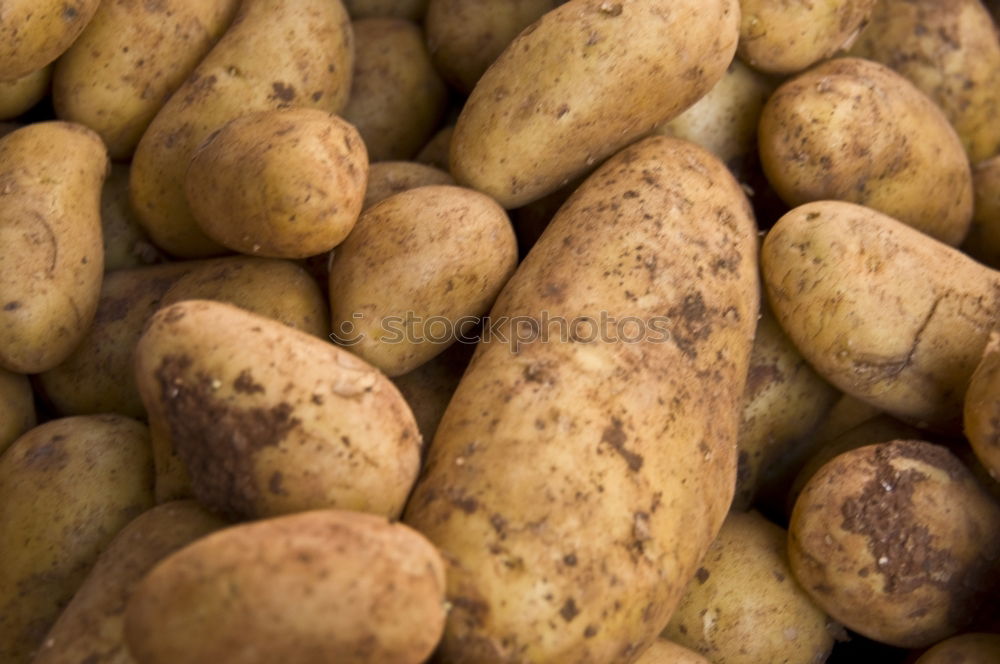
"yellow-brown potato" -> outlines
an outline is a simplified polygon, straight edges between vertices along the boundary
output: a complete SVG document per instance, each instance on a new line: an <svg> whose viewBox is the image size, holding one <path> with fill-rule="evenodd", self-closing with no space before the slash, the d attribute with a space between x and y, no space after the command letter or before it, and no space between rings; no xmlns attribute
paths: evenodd
<svg viewBox="0 0 1000 664"><path fill-rule="evenodd" d="M669 120L697 101L723 76L735 52L738 35L739 7L735 0L649 0L642 2L612 2L605 0L571 0L546 15L515 39L481 78L460 114L451 144L450 168L458 183L483 191L508 208L519 207L556 190L595 164Z"/></svg>
<svg viewBox="0 0 1000 664"><path fill-rule="evenodd" d="M975 165L973 169L974 197L974 215L971 229L962 248L969 254L992 267L1000 267L1000 154L998 156Z"/></svg>
<svg viewBox="0 0 1000 664"><path fill-rule="evenodd" d="M27 376L10 372L0 368L0 454L19 437L36 424L36 416L31 385Z"/></svg>
<svg viewBox="0 0 1000 664"><path fill-rule="evenodd" d="M354 77L349 101L341 115L356 127L364 139L371 161L402 160L410 159L429 139L444 112L447 101L446 87L431 62L420 27L406 20L391 18L371 18L353 22L357 48L354 69Z"/></svg>
<svg viewBox="0 0 1000 664"><path fill-rule="evenodd" d="M994 479L1000 481L1000 333L993 332L987 345L981 360L972 377L965 397L964 410L964 427L965 433L978 459L986 468Z"/></svg>
<svg viewBox="0 0 1000 664"><path fill-rule="evenodd" d="M469 324L473 324L487 311L517 265L517 241L505 211L489 197L478 192L454 186L426 186L399 193L364 211L351 235L334 253L329 279L332 329L340 342L390 376L399 376L420 366L450 346Z"/></svg>
<svg viewBox="0 0 1000 664"><path fill-rule="evenodd" d="M834 646L826 615L796 582L789 567L786 549L787 532L756 513L733 512L728 517L688 586L664 634L667 638L704 655L714 664L758 664L764 662L824 662Z"/></svg>
<svg viewBox="0 0 1000 664"><path fill-rule="evenodd" d="M921 656L914 664L994 664L1000 660L1000 635L996 634L977 633L957 636L948 639L936 645Z"/></svg>
<svg viewBox="0 0 1000 664"><path fill-rule="evenodd" d="M764 240L761 258L765 286L772 311L791 340L818 373L841 390L922 428L954 426L960 420L962 402L970 379L986 345L989 330L1000 321L1000 275L951 248L871 209L843 202L825 201L802 205L781 218Z"/></svg>
<svg viewBox="0 0 1000 664"><path fill-rule="evenodd" d="M187 78L228 27L240 3L236 0L115 0L101 3L94 17L80 36L58 61L53 81L53 103L60 118L88 126L102 137L112 158L124 159L131 155L150 122L169 97Z"/></svg>
<svg viewBox="0 0 1000 664"><path fill-rule="evenodd" d="M471 343L462 342L454 344L434 358L416 369L393 379L393 382L403 396L413 413L424 442L433 440L439 423L472 356L475 346Z"/></svg>
<svg viewBox="0 0 1000 664"><path fill-rule="evenodd" d="M0 17L0 81L10 81L24 77L48 65L69 48L84 29L97 10L101 0L4 0Z"/></svg>
<svg viewBox="0 0 1000 664"><path fill-rule="evenodd" d="M126 605L135 587L150 570L163 559L194 541L227 525L222 521L211 515L193 501L176 501L153 508L139 516L122 529L101 554L86 579L46 636L32 664L134 664L124 641L123 621Z"/></svg>
<svg viewBox="0 0 1000 664"><path fill-rule="evenodd" d="M785 0L740 0L741 12L740 38L738 53L748 64L761 71L779 74L789 74L798 72L849 47L863 27L877 0L828 0L824 2L789 2Z"/></svg>
<svg viewBox="0 0 1000 664"><path fill-rule="evenodd" d="M450 146L451 140L454 130L454 125L448 125L438 131L424 146L420 151L415 158L416 161L422 163L435 167L450 173L449 160Z"/></svg>
<svg viewBox="0 0 1000 664"><path fill-rule="evenodd" d="M162 561L137 587L124 613L127 645L137 661L146 664L316 664L327 662L342 664L419 664L429 657L440 635L445 618L444 565L436 549L412 529L376 516L343 511L325 510L287 516L230 528L201 539Z"/></svg>
<svg viewBox="0 0 1000 664"><path fill-rule="evenodd" d="M184 180L191 157L208 136L236 117L257 111L303 106L339 113L348 99L353 63L353 38L350 23L340 0L244 0L231 27L155 117L137 147L132 164L130 188L135 211L157 245L171 254L186 257L200 257L224 253L223 247L206 236L193 217L185 197Z"/></svg>
<svg viewBox="0 0 1000 664"><path fill-rule="evenodd" d="M52 75L52 66L47 66L12 81L0 81L0 120L5 120L17 117L34 106L48 93Z"/></svg>
<svg viewBox="0 0 1000 664"><path fill-rule="evenodd" d="M165 257L151 242L132 210L129 195L129 167L122 164L113 164L104 185L101 200L101 216L105 263L105 272L137 267L165 261Z"/></svg>
<svg viewBox="0 0 1000 664"><path fill-rule="evenodd" d="M373 162L370 167L368 183L362 208L366 209L391 196L401 192L423 186L442 185L455 185L454 179L446 172L438 168L420 163L404 161Z"/></svg>
<svg viewBox="0 0 1000 664"><path fill-rule="evenodd" d="M123 417L105 415L54 420L28 431L0 456L0 538L4 563L0 567L0 660L6 664L30 663L33 651L40 646L47 631L84 579L100 552L132 518L152 506L152 467L147 428L138 422Z"/></svg>
<svg viewBox="0 0 1000 664"><path fill-rule="evenodd" d="M208 236L225 247L245 254L283 258L304 258L328 251L346 238L361 212L368 176L368 160L365 146L356 128L337 116L317 109L297 108L259 112L235 119L209 138L193 156L185 181L186 196L196 221Z"/></svg>
<svg viewBox="0 0 1000 664"><path fill-rule="evenodd" d="M883 63L903 75L936 102L955 128L973 164L1000 153L1000 123L996 120L1000 105L1000 39L987 11L979 0L911 0L905 1L879 0L872 11L868 27L862 32L851 50L852 55Z"/></svg>
<svg viewBox="0 0 1000 664"><path fill-rule="evenodd" d="M1000 508L978 484L973 476L946 448L919 441L896 441L861 448L838 456L812 477L796 503L789 530L789 556L794 575L821 608L847 627L877 641L899 647L920 648L956 633L976 616L982 602L988 599L997 577L995 566L1000 553Z"/></svg>
<svg viewBox="0 0 1000 664"><path fill-rule="evenodd" d="M428 47L436 67L451 84L466 93L471 91L481 76L515 37L544 14L562 4L559 0L481 0L472 4L466 0L429 0L425 19Z"/></svg>
<svg viewBox="0 0 1000 664"><path fill-rule="evenodd" d="M792 206L823 199L845 200L873 208L948 244L958 245L966 235L971 220L973 199L971 170L960 140L940 109L910 82L884 65L856 58L842 58L825 63L784 83L769 99L761 117L759 131L760 155L767 178L784 201Z"/></svg>
<svg viewBox="0 0 1000 664"><path fill-rule="evenodd" d="M657 640L635 660L635 664L712 664L696 653L684 647L661 638Z"/></svg>
<svg viewBox="0 0 1000 664"><path fill-rule="evenodd" d="M106 151L98 136L82 126L60 122L45 122L26 126L0 139L0 283L4 284L0 301L0 367L20 373L36 373L50 369L65 359L86 333L96 312L103 270L103 256L100 213L101 187L109 165Z"/></svg>
<svg viewBox="0 0 1000 664"><path fill-rule="evenodd" d="M450 612L441 651L444 661L483 664L494 662L633 662L658 636L724 518L734 492L739 409L757 315L756 231L744 193L723 164L702 148L676 139L654 136L628 148L605 163L566 203L495 303L490 317L508 323L481 342L440 424L404 519L442 548L448 562ZM567 321L565 338L552 326L547 340L521 316L542 323L543 315ZM602 312L607 314L606 339L597 338Z"/></svg>
<svg viewBox="0 0 1000 664"><path fill-rule="evenodd" d="M411 21L418 22L423 19L429 0L344 0L345 6L354 20L372 17L391 17L407 19Z"/></svg>
<svg viewBox="0 0 1000 664"><path fill-rule="evenodd" d="M162 464L176 453L189 474L194 496L212 511L234 518L257 518L328 506L398 516L418 472L421 441L412 413L392 383L371 366L331 343L227 304L192 299L160 310L151 320L136 350L136 376L151 428L159 484Z"/></svg>

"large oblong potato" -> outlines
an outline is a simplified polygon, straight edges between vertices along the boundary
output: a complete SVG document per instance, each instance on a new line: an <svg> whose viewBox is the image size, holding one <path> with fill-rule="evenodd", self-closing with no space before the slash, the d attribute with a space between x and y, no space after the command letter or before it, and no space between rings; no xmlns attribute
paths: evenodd
<svg viewBox="0 0 1000 664"><path fill-rule="evenodd" d="M52 66L47 66L12 81L0 81L0 120L6 120L14 118L27 111L37 103L48 93L52 75Z"/></svg>
<svg viewBox="0 0 1000 664"><path fill-rule="evenodd" d="M547 14L516 38L480 79L460 114L451 143L450 169L458 182L489 194L507 208L519 207L553 192L600 161L680 113L702 96L722 77L734 55L738 34L739 8L736 0L648 0L641 2L612 2L605 0L571 0Z"/></svg>
<svg viewBox="0 0 1000 664"><path fill-rule="evenodd" d="M320 664L421 664L431 655L445 620L444 565L437 549L410 528L376 516L344 511L325 510L302 513L229 528L202 539L163 560L137 587L125 611L125 634L130 652L141 664Z"/></svg>
<svg viewBox="0 0 1000 664"><path fill-rule="evenodd" d="M945 448L918 441L895 441L856 449L836 457L810 479L796 503L789 528L789 556L794 575L819 606L850 629L881 642L899 647L916 648L928 646L959 631L977 615L981 605L989 599L998 579L996 565L1000 555L1000 507L979 485L973 475Z"/></svg>
<svg viewBox="0 0 1000 664"><path fill-rule="evenodd" d="M768 100L761 117L759 129L760 155L767 178L784 201L792 206L823 199L843 200L871 207L953 246L960 243L968 231L972 215L973 195L971 169L960 139L936 104L907 80L884 65L856 58L841 58L824 63L784 83Z"/></svg>
<svg viewBox="0 0 1000 664"><path fill-rule="evenodd" d="M158 113L137 146L132 164L130 187L135 211L156 244L174 256L201 257L225 253L224 248L203 233L193 216L185 198L184 181L191 157L204 140L234 118L256 111L302 106L338 113L348 100L353 62L353 36L346 11L339 0L245 0L230 28Z"/></svg>
<svg viewBox="0 0 1000 664"><path fill-rule="evenodd" d="M874 210L843 202L823 201L799 206L780 219L764 240L760 259L770 305L785 332L818 373L846 393L919 426L955 427L961 418L961 405L970 379L986 345L989 332L1000 320L1000 274L979 264L958 251Z"/></svg>
<svg viewBox="0 0 1000 664"><path fill-rule="evenodd" d="M69 48L85 28L98 9L101 0L4 0L0 17L0 81L10 81L24 77L48 65Z"/></svg>
<svg viewBox="0 0 1000 664"><path fill-rule="evenodd" d="M60 122L44 122L23 127L0 139L0 285L0 367L20 373L37 373L52 368L65 359L86 333L97 308L103 270L100 208L101 188L109 166L106 151L97 134L79 125Z"/></svg>
<svg viewBox="0 0 1000 664"><path fill-rule="evenodd" d="M0 454L19 437L25 432L36 425L36 414L31 385L27 376L10 372L0 368Z"/></svg>
<svg viewBox="0 0 1000 664"><path fill-rule="evenodd" d="M744 192L723 164L701 147L675 139L653 136L608 159L567 201L494 304L490 317L503 323L483 338L440 423L424 470L404 517L447 554L451 612L440 651L445 662L632 662L655 641L726 515L734 491L739 410L758 310L756 230Z"/></svg>

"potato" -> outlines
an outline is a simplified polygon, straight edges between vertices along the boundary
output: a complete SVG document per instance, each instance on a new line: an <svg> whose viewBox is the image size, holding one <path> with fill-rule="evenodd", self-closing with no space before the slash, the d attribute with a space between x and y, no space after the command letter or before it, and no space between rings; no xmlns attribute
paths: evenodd
<svg viewBox="0 0 1000 664"><path fill-rule="evenodd" d="M471 92L479 78L518 34L545 14L561 4L560 0L488 0L472 3L465 0L430 0L425 19L428 47L436 67L449 83L465 93Z"/></svg>
<svg viewBox="0 0 1000 664"><path fill-rule="evenodd" d="M461 378L471 359L475 346L471 343L462 342L454 344L431 360L415 369L392 380L412 410L423 440L432 441L439 423Z"/></svg>
<svg viewBox="0 0 1000 664"><path fill-rule="evenodd" d="M757 664L761 662L825 662L833 646L833 637L827 627L828 619L792 577L786 551L787 532L756 513L730 513L691 581L663 636L712 659L713 664Z"/></svg>
<svg viewBox="0 0 1000 664"><path fill-rule="evenodd" d="M101 216L105 263L105 272L137 267L166 261L164 255L153 245L132 211L128 188L129 178L129 168L121 164L113 164L104 185L101 200Z"/></svg>
<svg viewBox="0 0 1000 664"><path fill-rule="evenodd" d="M914 664L993 664L1000 660L1000 634L966 634L950 638L936 645L921 656Z"/></svg>
<svg viewBox="0 0 1000 664"><path fill-rule="evenodd" d="M169 555L196 540L225 526L223 522L207 513L193 501L177 501L153 508L134 519L114 538L97 560L91 572L46 636L33 664L129 664L134 661L128 653L124 640L123 624L125 607L135 587L156 564Z"/></svg>
<svg viewBox="0 0 1000 664"><path fill-rule="evenodd" d="M193 156L185 181L185 191L192 213L204 232L219 244L245 254L283 258L304 258L331 250L347 236L360 214L368 176L368 159L363 141L355 128L337 116L316 109L298 108L259 112L235 119L209 138Z"/></svg>
<svg viewBox="0 0 1000 664"><path fill-rule="evenodd" d="M391 17L407 19L416 22L422 20L426 11L428 0L345 0L344 3L352 18L357 19L372 17Z"/></svg>
<svg viewBox="0 0 1000 664"><path fill-rule="evenodd" d="M783 329L816 371L839 389L918 426L954 427L960 418L962 400L972 374L986 344L988 331L1000 321L1000 274L982 266L962 254L880 213L849 203L826 201L802 205L780 219L764 240L761 261L769 303Z"/></svg>
<svg viewBox="0 0 1000 664"><path fill-rule="evenodd" d="M85 578L102 549L133 517L152 506L152 468L147 427L127 418L105 415L54 420L28 431L0 456L0 540L3 544L3 563L0 567L0 660L7 664L30 663L33 651L40 646L44 635Z"/></svg>
<svg viewBox="0 0 1000 664"><path fill-rule="evenodd" d="M36 425L36 417L32 389L27 376L9 372L0 368L0 454L25 432Z"/></svg>
<svg viewBox="0 0 1000 664"><path fill-rule="evenodd" d="M760 155L767 178L784 201L792 206L823 199L837 199L865 205L897 219L947 244L956 245L965 237L971 220L973 195L970 167L958 136L935 104L903 77L882 65L855 58L842 58L825 63L783 84L769 99L762 114L759 129Z"/></svg>
<svg viewBox="0 0 1000 664"><path fill-rule="evenodd" d="M418 472L421 440L411 412L392 383L368 364L332 344L258 315L221 303L193 300L166 307L153 316L136 350L136 374L140 392L149 416L159 483L175 452L190 475L194 496L212 511L231 518L258 518L328 506L398 516Z"/></svg>
<svg viewBox="0 0 1000 664"><path fill-rule="evenodd" d="M47 66L12 81L0 81L0 120L15 118L33 107L48 93L52 75L52 66Z"/></svg>
<svg viewBox="0 0 1000 664"><path fill-rule="evenodd" d="M993 267L1000 267L1000 155L991 159L977 164L973 169L974 195L974 215L971 229L962 249L979 260Z"/></svg>
<svg viewBox="0 0 1000 664"><path fill-rule="evenodd" d="M53 103L60 118L88 126L102 137L113 159L126 159L132 154L142 135L165 102L183 83L228 27L240 3L235 0L117 0L101 3L88 26L57 63L53 83Z"/></svg>
<svg viewBox="0 0 1000 664"><path fill-rule="evenodd" d="M975 617L983 600L989 595L998 575L994 568L1000 553L1000 508L959 461L944 448L918 441L896 441L861 448L836 457L810 479L795 506L789 530L789 552L792 572L818 605L848 628L888 645L912 648L925 647L955 633Z"/></svg>
<svg viewBox="0 0 1000 664"><path fill-rule="evenodd" d="M101 0L5 0L0 18L0 80L10 81L24 77L50 64L69 47L84 29L97 10Z"/></svg>
<svg viewBox="0 0 1000 664"><path fill-rule="evenodd" d="M712 664L699 655L681 646L662 638L657 640L635 660L635 664Z"/></svg>
<svg viewBox="0 0 1000 664"><path fill-rule="evenodd" d="M455 185L454 179L446 172L435 167L415 162L397 161L387 161L371 164L367 188L362 208L366 209L397 193L423 186L440 185Z"/></svg>
<svg viewBox="0 0 1000 664"><path fill-rule="evenodd" d="M744 193L722 163L697 145L657 136L626 149L603 165L566 203L495 303L490 319L501 322L480 344L440 423L424 470L404 517L446 553L451 610L441 650L445 662L633 662L655 640L723 520L731 500L735 478L738 413L757 314L756 231ZM549 320L547 343L541 333L542 311ZM606 333L599 335L601 311L607 313Z"/></svg>
<svg viewBox="0 0 1000 664"><path fill-rule="evenodd" d="M261 664L279 662L288 664L341 663L420 664L432 653L444 623L444 565L438 552L423 537L405 526L377 516L325 509L225 529L190 545L161 562L139 585L125 609L125 634L130 652L142 664Z"/></svg>
<svg viewBox="0 0 1000 664"><path fill-rule="evenodd" d="M994 479L1000 481L1000 333L992 332L982 358L971 379L964 403L964 430L977 458L986 468Z"/></svg>
<svg viewBox="0 0 1000 664"><path fill-rule="evenodd" d="M430 138L445 110L447 97L445 85L431 63L421 28L408 21L392 18L371 18L353 22L357 48L350 99L342 114L344 118L356 126L364 140L371 161L404 160L411 158Z"/></svg>
<svg viewBox="0 0 1000 664"><path fill-rule="evenodd" d="M97 307L103 269L100 209L101 186L109 164L105 150L96 134L78 125L59 122L43 122L24 127L0 139L0 283L4 284L0 305L0 367L20 373L37 373L52 368L64 360L87 332Z"/></svg>
<svg viewBox="0 0 1000 664"><path fill-rule="evenodd" d="M996 120L1000 102L1000 40L988 12L979 0L911 0L904 2L881 0L875 4L868 27L862 32L851 50L851 54L887 65L908 79L939 106L955 128L970 158L974 163L1000 154L1000 124Z"/></svg>
<svg viewBox="0 0 1000 664"><path fill-rule="evenodd" d="M738 35L739 8L736 0L654 0L626 3L601 0L573 0L548 13L514 40L482 77L459 115L451 145L450 168L458 183L483 191L508 208L519 207L552 192L600 161L677 115L704 95L723 76L735 52Z"/></svg>
<svg viewBox="0 0 1000 664"><path fill-rule="evenodd" d="M791 2L768 0L740 0L741 8L740 37L738 55L753 67L762 71L779 74L796 73L849 47L863 27L877 0L836 0L825 2Z"/></svg>
<svg viewBox="0 0 1000 664"><path fill-rule="evenodd" d="M454 131L454 125L448 125L441 129L429 140L415 157L416 161L450 172L449 163L449 156L451 139Z"/></svg>
<svg viewBox="0 0 1000 664"><path fill-rule="evenodd" d="M391 376L399 376L422 365L453 343L468 324L487 311L517 265L517 247L513 230L504 210L486 195L455 186L427 186L396 194L364 212L350 236L335 252L329 276L332 328L340 341L354 353Z"/></svg>
<svg viewBox="0 0 1000 664"><path fill-rule="evenodd" d="M224 253L223 247L206 236L194 219L185 197L184 180L191 157L204 140L231 120L251 112L301 106L339 113L348 99L353 61L353 37L347 14L339 0L247 0L242 3L233 25L156 115L136 149L132 164L130 188L135 211L157 245L173 255L192 258Z"/></svg>

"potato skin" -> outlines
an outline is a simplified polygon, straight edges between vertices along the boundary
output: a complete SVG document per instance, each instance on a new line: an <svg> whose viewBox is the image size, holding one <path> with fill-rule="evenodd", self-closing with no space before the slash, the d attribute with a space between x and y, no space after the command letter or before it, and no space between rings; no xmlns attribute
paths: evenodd
<svg viewBox="0 0 1000 664"><path fill-rule="evenodd" d="M0 662L18 664L31 661L32 652L41 645L44 635L86 576L102 549L133 517L152 506L152 467L147 428L139 422L118 416L105 415L54 420L28 431L0 456L0 542L4 542L3 563L0 567Z"/></svg>
<svg viewBox="0 0 1000 664"><path fill-rule="evenodd" d="M957 246L966 235L971 220L973 197L971 171L961 141L939 108L910 82L884 65L855 58L841 58L824 63L784 83L767 101L759 125L760 156L767 178L784 201L794 207L810 201L834 199L865 205L895 218L946 243Z"/></svg>
<svg viewBox="0 0 1000 664"><path fill-rule="evenodd" d="M165 262L166 258L152 243L132 210L129 195L129 166L122 164L113 163L103 187L101 198L101 215L105 273L116 270L140 267L152 264Z"/></svg>
<svg viewBox="0 0 1000 664"><path fill-rule="evenodd" d="M90 573L45 638L32 664L134 664L125 644L123 624L125 607L134 588L151 569L164 558L194 541L227 525L222 521L209 514L194 501L176 501L152 508L136 518L123 528L100 555Z"/></svg>
<svg viewBox="0 0 1000 664"><path fill-rule="evenodd" d="M462 321L484 315L517 266L517 243L507 215L499 205L480 192L452 186L430 186L413 189L394 195L364 212L350 236L335 252L329 275L332 329L354 353L391 376L399 376L420 366L448 347L458 336L439 329L432 321L446 322L452 330L459 330ZM410 313L415 324L405 322Z"/></svg>
<svg viewBox="0 0 1000 664"><path fill-rule="evenodd" d="M100 0L4 0L3 14L0 18L0 80L12 80L22 78L50 64L74 42L97 11Z"/></svg>
<svg viewBox="0 0 1000 664"><path fill-rule="evenodd" d="M922 655L914 664L991 664L1000 660L1000 634L973 633L952 637L936 645Z"/></svg>
<svg viewBox="0 0 1000 664"><path fill-rule="evenodd" d="M656 640L635 662L635 664L712 664L696 653L677 644L661 638Z"/></svg>
<svg viewBox="0 0 1000 664"><path fill-rule="evenodd" d="M82 126L60 122L47 122L28 125L0 139L0 283L4 284L3 300L0 304L0 367L20 373L36 373L50 369L66 358L85 334L96 312L103 270L103 254L99 205L102 184L108 168L106 151L98 136Z"/></svg>
<svg viewBox="0 0 1000 664"><path fill-rule="evenodd" d="M833 647L833 638L827 627L828 619L793 578L787 556L787 535L784 529L768 521L758 513L732 512L728 517L691 581L664 634L669 639L711 658L712 664L757 664L761 662L824 662Z"/></svg>
<svg viewBox="0 0 1000 664"><path fill-rule="evenodd" d="M422 20L427 8L428 0L344 0L345 5L352 19L356 20L374 17L393 17L418 22Z"/></svg>
<svg viewBox="0 0 1000 664"><path fill-rule="evenodd" d="M10 372L0 368L0 454L19 437L25 432L36 425L36 416L31 385L27 376Z"/></svg>
<svg viewBox="0 0 1000 664"><path fill-rule="evenodd" d="M692 143L657 136L643 141L613 157L574 193L505 288L490 313L493 319L560 317L634 316L650 320L647 335L637 342L588 342L583 327L572 338L507 342L495 336L481 342L439 426L423 473L404 518L441 548L448 562L450 615L440 653L447 662L632 662L655 640L723 520L733 493L738 412L758 309L755 228L744 193L720 161ZM665 314L673 322L665 336L653 318ZM700 514L694 523L680 514Z"/></svg>
<svg viewBox="0 0 1000 664"><path fill-rule="evenodd" d="M450 173L449 158L451 141L454 130L454 125L447 125L438 131L422 148L415 158L417 162L429 165Z"/></svg>
<svg viewBox="0 0 1000 664"><path fill-rule="evenodd" d="M671 119L704 95L723 75L735 52L740 14L736 0L650 0L643 2L607 2L603 0L572 0L545 15L513 41L480 80L462 110L453 135L450 158L451 172L459 183L487 193L508 209L522 206L553 191L639 137ZM629 106L623 113L622 100L627 99Z"/></svg>
<svg viewBox="0 0 1000 664"><path fill-rule="evenodd" d="M995 565L1000 553L1000 508L978 484L973 475L945 448L918 441L896 441L861 448L838 456L812 477L797 501L790 524L789 556L796 578L822 608L847 627L876 640L897 647L917 648L927 646L957 632L975 616L996 582Z"/></svg>
<svg viewBox="0 0 1000 664"><path fill-rule="evenodd" d="M173 255L192 258L223 254L225 249L206 236L194 220L184 194L184 179L192 155L208 136L231 120L251 112L299 106L339 113L348 99L353 61L353 37L347 14L339 0L245 0L231 27L157 114L136 148L131 171L131 196L136 213L157 245Z"/></svg>
<svg viewBox="0 0 1000 664"><path fill-rule="evenodd" d="M906 2L876 2L870 21L850 51L852 55L880 62L900 73L931 98L943 111L958 133L971 161L975 163L1000 154L1000 124L995 120L1000 106L1000 39L987 10L979 0L910 0Z"/></svg>
<svg viewBox="0 0 1000 664"><path fill-rule="evenodd" d="M444 623L444 565L438 552L424 538L406 526L367 514L331 510L308 512L226 529L188 546L160 563L141 583L126 606L125 632L130 651L142 664L213 664L223 661L233 664L309 664L321 662L355 663L420 664L432 653ZM202 617L192 622L192 611Z"/></svg>
<svg viewBox="0 0 1000 664"><path fill-rule="evenodd" d="M998 156L975 165L973 169L974 198L974 213L972 226L963 246L963 250L979 260L995 268L1000 267L1000 154Z"/></svg>
<svg viewBox="0 0 1000 664"><path fill-rule="evenodd" d="M40 101L48 93L52 75L52 66L47 66L12 81L0 81L0 120L6 120L14 118L27 111Z"/></svg>
<svg viewBox="0 0 1000 664"><path fill-rule="evenodd" d="M454 179L446 172L436 167L416 162L402 161L387 161L370 164L368 183L362 208L367 209L393 195L422 186L441 185L455 185Z"/></svg>
<svg viewBox="0 0 1000 664"><path fill-rule="evenodd" d="M1000 319L1000 275L959 252L873 210L844 202L824 201L802 205L781 218L765 239L760 257L769 302L781 326L816 371L839 389L918 426L955 427L960 419L961 405L968 383L986 344L988 332Z"/></svg>
<svg viewBox="0 0 1000 664"><path fill-rule="evenodd" d="M977 367L971 379L964 403L964 430L975 454L994 480L1000 481L1000 333L993 332Z"/></svg>
<svg viewBox="0 0 1000 664"><path fill-rule="evenodd" d="M239 0L116 0L101 3L88 26L57 63L53 83L53 103L59 118L88 126L102 137L113 160L125 159L131 155L144 132L166 100L185 80L228 27L239 5Z"/></svg>
<svg viewBox="0 0 1000 664"><path fill-rule="evenodd" d="M436 430L465 370L469 365L475 346L468 343L455 343L436 357L410 372L393 378L393 382L411 408L424 442L433 440Z"/></svg>

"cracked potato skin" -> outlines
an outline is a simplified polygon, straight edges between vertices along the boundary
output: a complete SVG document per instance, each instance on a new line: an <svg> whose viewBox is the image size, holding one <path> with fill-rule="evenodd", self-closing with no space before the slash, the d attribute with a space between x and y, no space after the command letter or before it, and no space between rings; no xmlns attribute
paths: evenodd
<svg viewBox="0 0 1000 664"><path fill-rule="evenodd" d="M525 343L516 350L499 339L481 342L437 430L424 471L404 518L441 548L448 563L450 615L440 651L448 663L632 662L656 639L723 520L734 493L739 410L757 316L756 230L745 195L723 164L701 147L676 139L655 136L630 147L608 161L571 196L500 295L490 317L591 316L669 317L669 340L650 324L649 336L638 343L587 341L580 329L571 340Z"/></svg>

